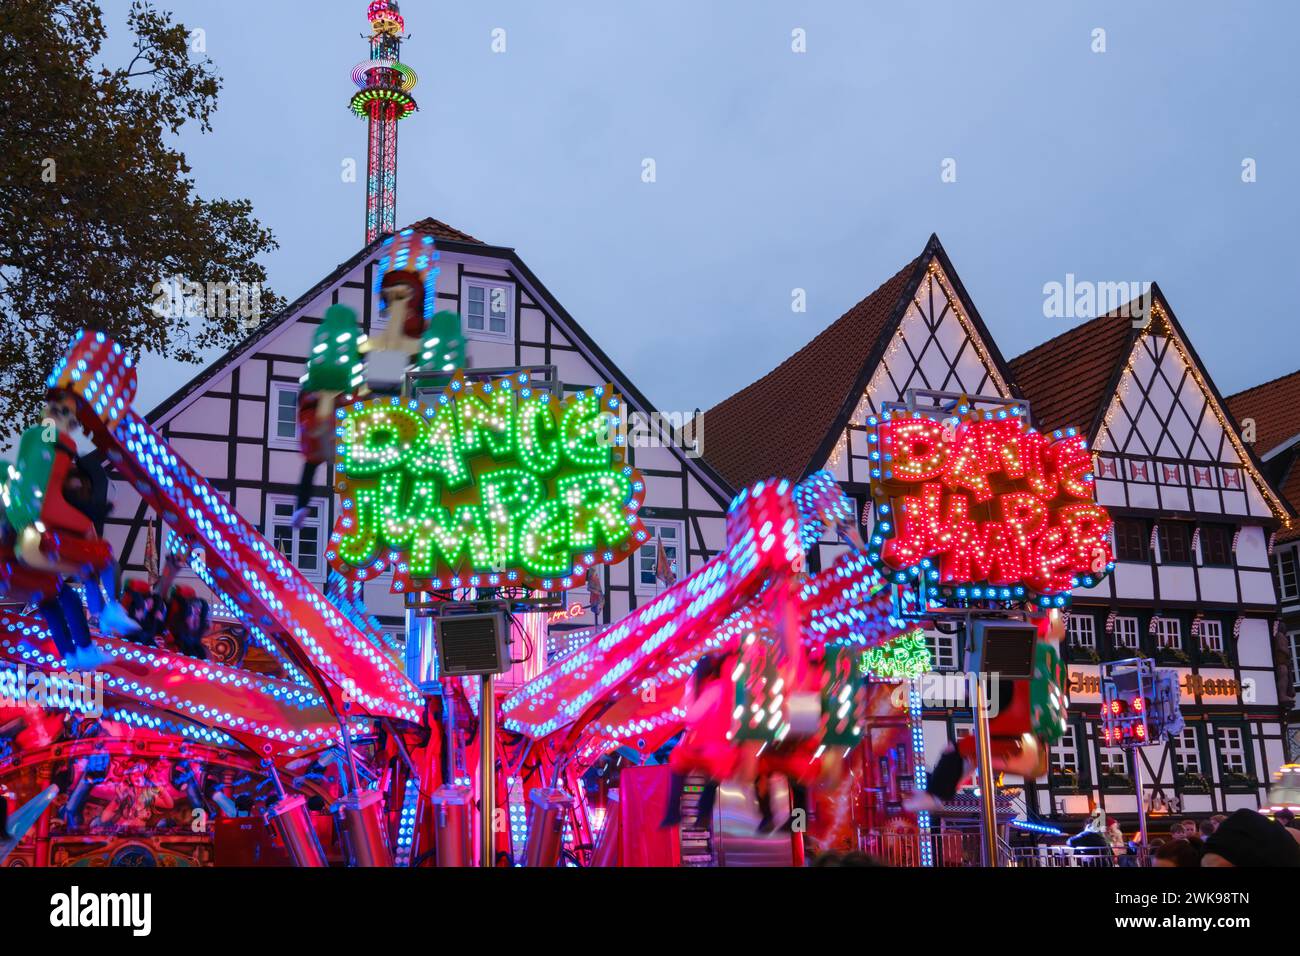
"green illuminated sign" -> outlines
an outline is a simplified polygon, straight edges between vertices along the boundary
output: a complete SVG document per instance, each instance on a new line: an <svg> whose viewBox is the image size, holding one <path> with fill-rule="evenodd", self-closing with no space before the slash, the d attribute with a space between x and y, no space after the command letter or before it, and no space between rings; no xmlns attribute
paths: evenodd
<svg viewBox="0 0 1300 956"><path fill-rule="evenodd" d="M923 631L917 630L901 636L882 645L869 648L862 653L859 663L860 672L882 679L913 679L931 670L931 662Z"/></svg>
<svg viewBox="0 0 1300 956"><path fill-rule="evenodd" d="M563 399L531 387L526 373L515 377L470 384L457 376L430 406L412 399L374 398L339 410L336 487L343 505L326 554L333 568L353 580L369 580L390 567L395 568L394 590L437 590L454 587L528 586L552 591L575 587L592 565L618 563L649 538L638 515L646 491L643 476L624 461L624 449L613 440L621 399L606 385Z"/></svg>

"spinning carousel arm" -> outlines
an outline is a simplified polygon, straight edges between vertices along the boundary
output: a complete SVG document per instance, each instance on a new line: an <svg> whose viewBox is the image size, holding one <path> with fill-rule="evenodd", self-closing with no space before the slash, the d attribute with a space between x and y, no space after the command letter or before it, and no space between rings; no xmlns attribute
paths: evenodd
<svg viewBox="0 0 1300 956"><path fill-rule="evenodd" d="M772 623L770 606L777 589L760 584L757 590L745 588L727 592L727 599L744 601L735 611L727 601L706 618L691 619L657 655L641 655L642 644L629 637L626 654L606 657L594 674L617 671L621 677L610 691L591 699L585 710L570 723L541 737L542 746L531 749L535 757L585 754L591 758L625 743L650 752L682 728L685 710L681 700L683 686L704 654L729 652L762 622ZM914 630L919 624L896 616L890 586L858 550L839 556L830 566L783 595L795 629L805 648L818 652L828 644L849 644L861 649L882 645ZM542 695L559 686L559 693L578 693L590 684L582 678L589 668L570 659L562 661L505 701L505 712L517 722L506 728L526 733L525 717L539 712L526 694ZM635 615L594 635L582 652L597 654L620 630L636 623ZM643 697L638 691L652 680L655 694Z"/></svg>
<svg viewBox="0 0 1300 956"><path fill-rule="evenodd" d="M206 562L219 583L248 611L318 675L331 711L339 713L348 701L365 713L417 722L422 711L419 692L389 656L379 650L246 520L203 477L185 463L150 426L129 409L136 387L134 368L118 346L101 334L82 332L48 381L49 387L65 389L77 396L80 419L95 441L167 523L204 545Z"/></svg>
<svg viewBox="0 0 1300 956"><path fill-rule="evenodd" d="M787 482L762 483L740 495L729 509L727 550L623 620L601 629L583 648L551 668L503 701L503 728L540 740L546 738L556 753L572 746L601 718L600 737L643 732L680 723L680 708L671 705L671 689L685 679L703 653L734 647L741 635L753 629L753 618L779 609L786 637L820 649L827 641L845 641L866 647L884 643L910 628L894 617L888 587L859 551L849 551L824 571L798 585L797 572L802 569L803 551L826 526L842 524L845 513L842 496L827 475L818 474L794 487ZM658 699L640 708L628 699L651 677Z"/></svg>
<svg viewBox="0 0 1300 956"><path fill-rule="evenodd" d="M768 581L790 575L796 562L802 559L799 541L799 517L790 495L790 482L761 483L736 498L727 517L728 549L627 617L601 630L587 645L516 691L502 705L502 727L540 740L578 723L572 734L580 733L583 722L607 707L609 702L656 671L663 661L706 637L731 612L754 597Z"/></svg>
<svg viewBox="0 0 1300 956"><path fill-rule="evenodd" d="M6 827L0 829L0 865L4 861L31 828L49 808L59 793L59 786L50 785L37 794L15 812L9 820Z"/></svg>
<svg viewBox="0 0 1300 956"><path fill-rule="evenodd" d="M170 712L226 732L243 743L270 741L278 748L326 746L337 734L339 727L319 696L298 685L257 674L101 636L96 643L110 660L100 668L106 692ZM9 611L0 611L0 658L49 672L59 668L61 659L42 623Z"/></svg>

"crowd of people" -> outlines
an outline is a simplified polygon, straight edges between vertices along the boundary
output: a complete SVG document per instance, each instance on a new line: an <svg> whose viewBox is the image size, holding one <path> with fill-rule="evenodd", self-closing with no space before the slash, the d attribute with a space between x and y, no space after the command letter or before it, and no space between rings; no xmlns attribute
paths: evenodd
<svg viewBox="0 0 1300 956"><path fill-rule="evenodd" d="M1185 818L1172 824L1167 837L1156 836L1149 841L1148 854L1151 866L1164 867L1300 866L1300 829L1291 810L1280 810L1271 818L1261 811L1240 809L1230 814L1216 814L1199 821ZM1128 840L1114 818L1107 818L1100 808L1093 811L1083 829L1066 841L1075 854L1089 858L1092 865L1140 866L1142 862L1139 844L1134 840Z"/></svg>
<svg viewBox="0 0 1300 956"><path fill-rule="evenodd" d="M1240 809L1231 814L1216 814L1202 820L1183 819L1170 826L1169 838L1153 838L1150 847L1151 865L1158 867L1227 867L1300 866L1300 829L1291 810L1280 810L1272 818L1256 810Z"/></svg>

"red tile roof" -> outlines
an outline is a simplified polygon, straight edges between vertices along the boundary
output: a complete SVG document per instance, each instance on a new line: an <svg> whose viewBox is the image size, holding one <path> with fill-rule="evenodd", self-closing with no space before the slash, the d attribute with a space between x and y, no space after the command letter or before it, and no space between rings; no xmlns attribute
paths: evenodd
<svg viewBox="0 0 1300 956"><path fill-rule="evenodd" d="M483 244L482 241L437 219L427 217L411 224L408 227L434 236L435 239Z"/></svg>
<svg viewBox="0 0 1300 956"><path fill-rule="evenodd" d="M854 391L871 356L878 352L902 313L905 293L916 285L931 250L925 251L773 370L704 413L704 458L737 490L760 480L775 477L798 480L817 465L812 459L848 403L858 400Z"/></svg>
<svg viewBox="0 0 1300 956"><path fill-rule="evenodd" d="M1279 492L1294 512L1300 512L1300 456L1293 456L1292 460L1288 469L1282 480L1278 482ZM1279 531L1278 542L1288 541L1300 538L1300 522L1296 522L1290 530Z"/></svg>
<svg viewBox="0 0 1300 956"><path fill-rule="evenodd" d="M1012 374L1022 396L1030 402L1035 425L1044 432L1074 425L1084 432L1090 431L1099 413L1112 397L1111 382L1132 348L1132 320L1112 314L1091 320L1073 328L1011 360Z"/></svg>
<svg viewBox="0 0 1300 956"><path fill-rule="evenodd" d="M1228 397L1226 402L1232 414L1239 424L1246 419L1254 419L1256 439L1253 448L1258 456L1262 457L1300 433L1300 370L1253 387ZM1291 458L1275 485L1294 511L1300 511L1300 455L1289 453ZM1292 530L1279 533L1278 542L1300 538L1300 522Z"/></svg>
<svg viewBox="0 0 1300 956"><path fill-rule="evenodd" d="M1226 402L1238 423L1248 418L1254 419L1256 430L1255 452L1261 457L1300 433L1300 370L1227 397Z"/></svg>

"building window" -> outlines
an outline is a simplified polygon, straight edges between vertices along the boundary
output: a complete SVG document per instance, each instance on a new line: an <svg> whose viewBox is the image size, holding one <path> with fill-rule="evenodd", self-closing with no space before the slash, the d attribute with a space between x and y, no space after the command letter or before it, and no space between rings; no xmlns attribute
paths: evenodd
<svg viewBox="0 0 1300 956"><path fill-rule="evenodd" d="M1295 548L1288 547L1277 552L1275 564L1275 568L1280 596L1284 600L1295 600L1300 597L1300 570L1297 563L1297 553Z"/></svg>
<svg viewBox="0 0 1300 956"><path fill-rule="evenodd" d="M683 576L684 568L681 558L684 533L682 523L647 520L643 522L650 537L640 546L636 561L636 591L642 594L657 594L668 586L660 576L659 557L660 543L671 574L676 581Z"/></svg>
<svg viewBox="0 0 1300 956"><path fill-rule="evenodd" d="M1070 724L1065 729L1059 741L1050 747L1050 765L1053 773L1059 775L1066 775L1075 777L1079 776L1079 764L1076 731L1074 725Z"/></svg>
<svg viewBox="0 0 1300 956"><path fill-rule="evenodd" d="M271 389L268 428L268 443L274 447L297 449L298 444L298 409L299 387L293 384L281 383L273 383Z"/></svg>
<svg viewBox="0 0 1300 956"><path fill-rule="evenodd" d="M600 602L593 608L593 596L588 584L587 574L575 576L575 586L565 593L565 614L567 619L574 620L575 624L580 623L584 614L596 614L593 619L598 621L603 608L604 595L608 594L608 566L596 565L593 569L599 586ZM557 623L563 619L557 618Z"/></svg>
<svg viewBox="0 0 1300 956"><path fill-rule="evenodd" d="M468 333L497 337L507 337L511 334L512 300L512 289L508 284L466 279L464 291L465 328Z"/></svg>
<svg viewBox="0 0 1300 956"><path fill-rule="evenodd" d="M1116 618L1114 624L1114 645L1116 649L1137 650L1139 646L1139 623L1137 617L1125 616Z"/></svg>
<svg viewBox="0 0 1300 956"><path fill-rule="evenodd" d="M1067 623L1067 634L1069 646L1091 650L1096 650L1095 620L1093 616L1088 614L1069 612Z"/></svg>
<svg viewBox="0 0 1300 956"><path fill-rule="evenodd" d="M1158 523L1158 540L1160 551L1160 562L1166 564L1191 562L1191 535L1190 526L1184 522L1164 520Z"/></svg>
<svg viewBox="0 0 1300 956"><path fill-rule="evenodd" d="M955 670L957 666L957 635L926 631L925 639L931 662L932 671Z"/></svg>
<svg viewBox="0 0 1300 956"><path fill-rule="evenodd" d="M1200 646L1203 651L1212 653L1223 654L1224 650L1223 625L1221 621L1215 620L1202 620L1200 624Z"/></svg>
<svg viewBox="0 0 1300 956"><path fill-rule="evenodd" d="M1293 689L1300 689L1300 632L1293 632L1288 633L1291 655L1291 671L1292 675Z"/></svg>
<svg viewBox="0 0 1300 956"><path fill-rule="evenodd" d="M1201 526L1199 538L1202 563L1206 565L1229 565L1233 564L1232 549L1234 530L1231 526L1222 524L1207 524Z"/></svg>
<svg viewBox="0 0 1300 956"><path fill-rule="evenodd" d="M1118 777L1123 778L1128 776L1128 766L1125 751L1118 748L1101 747L1099 751L1098 771L1100 777Z"/></svg>
<svg viewBox="0 0 1300 956"><path fill-rule="evenodd" d="M1221 768L1227 773L1245 775L1249 774L1243 728L1234 726L1221 726L1217 728Z"/></svg>
<svg viewBox="0 0 1300 956"><path fill-rule="evenodd" d="M1114 521L1115 550L1117 559L1124 561L1147 562L1149 558L1150 530L1147 522L1139 519L1119 518Z"/></svg>
<svg viewBox="0 0 1300 956"><path fill-rule="evenodd" d="M325 575L325 564L323 557L324 526L327 507L325 499L313 499L308 506L308 515L301 528L294 529L291 522L296 506L294 499L287 496L267 496L269 534L276 548L305 576L314 580L322 580Z"/></svg>
<svg viewBox="0 0 1300 956"><path fill-rule="evenodd" d="M1161 617L1156 620L1156 632L1157 648L1164 650L1181 650L1181 621L1175 618Z"/></svg>
<svg viewBox="0 0 1300 956"><path fill-rule="evenodd" d="M1192 726L1185 726L1181 732L1173 739L1175 764L1179 774L1185 776L1203 773L1201 754L1196 728Z"/></svg>

